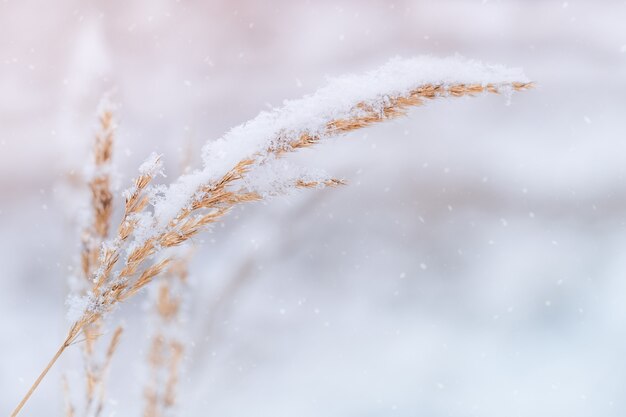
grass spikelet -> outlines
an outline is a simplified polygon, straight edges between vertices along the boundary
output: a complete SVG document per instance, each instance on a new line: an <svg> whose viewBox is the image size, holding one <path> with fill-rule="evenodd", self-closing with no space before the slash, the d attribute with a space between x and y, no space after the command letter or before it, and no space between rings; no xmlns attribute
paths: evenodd
<svg viewBox="0 0 626 417"><path fill-rule="evenodd" d="M98 116L98 129L95 135L90 172L87 184L90 191L90 202L91 220L85 227L82 234L81 267L83 283L79 291L84 297L92 283L92 278L97 270L101 247L108 237L113 209L113 195L111 186L112 154L116 124L113 112L113 107L106 98L102 100ZM85 377L85 412L91 408L98 390L103 400L105 391L103 373L108 366L110 359L109 354L105 355L104 364L97 358L95 342L102 332L103 323L96 319L83 327L84 341L82 345ZM116 331L111 342L117 345L121 331ZM71 399L67 396L68 407L74 414L74 408L71 404ZM63 380L64 387L68 385L67 380Z"/></svg>

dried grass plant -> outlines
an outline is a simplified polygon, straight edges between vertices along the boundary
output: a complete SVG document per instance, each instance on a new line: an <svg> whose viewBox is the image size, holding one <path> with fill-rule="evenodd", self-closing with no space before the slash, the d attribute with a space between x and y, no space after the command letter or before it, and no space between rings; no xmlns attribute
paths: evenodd
<svg viewBox="0 0 626 417"><path fill-rule="evenodd" d="M180 367L185 348L184 341L178 336L181 318L182 298L187 286L189 257L185 256L171 262L167 269L159 279L157 290L151 307L156 318L155 330L151 337L148 356L149 376L144 392L145 400L144 417L161 417L170 415L176 403L177 386L179 379Z"/></svg>
<svg viewBox="0 0 626 417"><path fill-rule="evenodd" d="M123 213L112 239L104 241L99 246L97 260L91 242L103 239L107 232L112 207L107 177L94 177L91 186L96 216L83 259L84 263L83 272L89 276L90 286L82 312L73 323L61 345L11 414L17 416L50 369L67 348L83 333L88 345L97 337L100 321L117 306L134 296L159 275L175 265L175 258L166 250L187 242L208 226L219 221L236 206L261 200L269 195L247 187L245 182L257 168L289 153L313 146L325 139L338 136L404 115L410 107L419 106L430 100L442 97L474 96L483 93L498 93L502 91L521 91L531 88L531 83L506 81L494 83L426 83L401 93L389 92L380 100L355 102L349 110L337 115L315 130L307 128L278 131L277 137L267 138L265 149L253 151L237 161L217 179L199 183L191 195L191 199L167 219L163 227L154 228L150 234L144 236L142 224L149 209L151 194L150 185L161 169L160 156L154 156L144 163L133 185L125 194ZM305 176L301 178L291 178L278 191L340 186L344 182L333 178L313 179ZM161 307L165 316L175 309L176 302L165 289ZM106 161L110 153L110 144L103 139L97 152L102 161ZM178 367L179 351L174 347L167 366ZM155 365L161 366L161 358L155 354ZM102 123L105 128L110 121L105 117ZM159 415L147 410L146 416ZM114 350L116 343L112 343L110 351ZM156 344L166 343L157 340Z"/></svg>
<svg viewBox="0 0 626 417"><path fill-rule="evenodd" d="M108 237L113 209L112 173L113 169L112 160L116 122L114 116L114 107L106 95L102 100L98 114L98 128L93 146L92 159L87 171L87 186L90 193L89 218L82 230L79 276L70 280L71 297L84 297L88 292L92 284L91 280L97 269L100 249ZM112 359L120 340L123 330L120 325L115 329L104 352L97 352L96 343L103 330L102 320L95 320L82 329L84 339L82 345L85 383L84 387L85 401L81 415L97 417L102 414L106 392L106 379ZM66 399L66 415L73 416L77 413L77 407L72 403L68 380L63 378L63 389Z"/></svg>

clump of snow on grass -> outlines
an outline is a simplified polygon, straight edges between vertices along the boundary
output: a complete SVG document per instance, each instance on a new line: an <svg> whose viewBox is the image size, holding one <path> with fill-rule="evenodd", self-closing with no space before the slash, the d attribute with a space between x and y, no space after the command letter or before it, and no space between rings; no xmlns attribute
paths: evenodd
<svg viewBox="0 0 626 417"><path fill-rule="evenodd" d="M260 161L267 158L270 150L285 147L304 133L323 138L330 135L326 128L330 121L356 116L362 111L356 105L364 102L373 109L381 111L391 98L405 95L424 84L433 84L447 86L460 83L485 85L490 84L502 89L514 82L529 82L521 69L509 69L499 65L490 65L457 56L442 59L426 56L408 59L395 58L378 69L359 75L348 75L330 79L328 85L315 93L296 100L286 100L281 108L262 112L255 118L230 130L222 137L205 145L202 152L203 168L181 177L160 194L154 201L154 212L157 229L166 227L170 220L193 200L200 186L217 181L240 161L250 157ZM259 175L258 180L262 182L265 177ZM258 184L261 188L266 185Z"/></svg>
<svg viewBox="0 0 626 417"><path fill-rule="evenodd" d="M89 309L91 300L89 296L81 296L75 293L69 295L66 300L66 305L68 308L66 315L67 320L72 323L78 321L84 314Z"/></svg>
<svg viewBox="0 0 626 417"><path fill-rule="evenodd" d="M333 120L347 118L359 112L354 107L361 102L380 110L387 104L390 97L402 96L423 85L432 84L447 86L460 83L485 85L492 84L499 88L514 82L527 82L528 80L521 69L510 69L497 65L487 65L478 61L468 60L458 56L442 59L426 56L409 59L395 58L379 68L361 75L347 75L330 79L328 85L315 93L296 100L286 100L281 108L262 112L252 120L234 128L221 138L206 144L203 150L204 171L218 175L244 158L256 152L263 152L269 147L279 147L303 133L324 136L328 123Z"/></svg>
<svg viewBox="0 0 626 417"><path fill-rule="evenodd" d="M144 161L140 166L138 170L141 175L145 175L149 176L154 177L159 174L164 175L163 168L163 163L160 155L153 151Z"/></svg>
<svg viewBox="0 0 626 417"><path fill-rule="evenodd" d="M162 159L162 156L154 152L152 152L139 167L138 171L141 176L145 176L153 178L159 175L165 176ZM137 190L137 186L134 184L122 192L123 196L127 201ZM148 191L151 199L156 201L158 192L155 191L155 187L151 187Z"/></svg>
<svg viewBox="0 0 626 417"><path fill-rule="evenodd" d="M319 169L311 169L295 165L283 159L277 158L271 158L253 170L244 178L243 183L244 187L249 191L253 191L266 198L285 194L293 190L295 185L300 181L307 183L316 183L323 187L324 182L331 180L333 178L324 171Z"/></svg>

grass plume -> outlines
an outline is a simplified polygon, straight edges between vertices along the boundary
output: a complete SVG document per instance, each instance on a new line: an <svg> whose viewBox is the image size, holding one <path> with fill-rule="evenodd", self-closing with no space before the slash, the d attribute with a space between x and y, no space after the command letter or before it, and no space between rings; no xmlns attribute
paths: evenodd
<svg viewBox="0 0 626 417"><path fill-rule="evenodd" d="M218 151L223 144L230 152L226 158L213 155L205 170L184 176L164 194L160 195L152 211L149 204L154 200L155 190L151 184L162 168L161 157L154 154L140 168L140 174L126 193L122 217L112 239L102 242L97 260L93 263L89 254L90 287L81 312L71 326L61 346L12 413L12 417L17 415L55 362L82 332L87 339L98 336L86 334L119 304L125 302L160 275L176 264L176 258L166 250L189 241L212 224L218 222L235 207L267 198L274 194L300 189L341 186L344 181L330 177L299 175L282 180L280 187L265 189L255 187L258 171L281 160L286 154L313 146L325 139L338 136L404 115L408 109L438 98L473 96L484 93L523 91L532 87L532 83L522 80L509 81L510 73L501 79L494 81L425 82L410 88L389 88L389 91L377 92L369 99L356 99L347 106L341 100L341 111L322 108L315 113L333 117L320 117L318 125L312 126L306 111L291 118L294 109L307 110L310 104L334 106L334 102L313 97L303 99L298 105L276 110L269 115L263 114L236 131L243 146L247 143L245 134L256 126L269 128L256 133L262 140L247 147L228 147L233 140L217 141L217 145L205 147L205 151ZM96 219L110 217L106 193L101 193L100 184L93 184L92 193L102 205L96 207ZM369 83L379 80L394 81L395 68L390 63L386 73L369 75L357 80ZM173 370L177 369L183 351L171 345L171 358L168 363ZM162 366L160 355L165 341L155 339L155 366ZM164 294L162 307L164 316L177 309L172 306L173 300ZM400 62L394 64L404 71L415 66ZM107 227L95 223L95 232L106 231ZM213 171L213 162L224 165L225 169ZM150 417L157 415L148 410L145 416ZM469 71L474 75L476 63ZM264 136L264 132L272 132L269 138ZM302 121L302 127L292 121ZM387 85L381 85L378 90L383 90ZM486 72L487 76L493 75L491 70ZM167 388L163 398L168 399Z"/></svg>

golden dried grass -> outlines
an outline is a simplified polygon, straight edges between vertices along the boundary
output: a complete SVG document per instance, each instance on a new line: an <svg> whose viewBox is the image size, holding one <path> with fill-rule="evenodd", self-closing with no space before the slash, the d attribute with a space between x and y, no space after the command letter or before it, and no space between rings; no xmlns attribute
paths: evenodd
<svg viewBox="0 0 626 417"><path fill-rule="evenodd" d="M92 165L87 185L90 191L90 198L91 220L83 229L81 239L81 272L83 281L80 295L84 296L91 285L91 280L98 267L99 253L102 245L108 237L113 209L113 194L111 184L111 173L114 136L116 125L112 108L104 101L98 116L98 128L93 146ZM85 377L85 414L94 408L96 417L102 410L105 394L105 378L114 352L118 344L122 331L118 327L113 334L109 346L102 359L97 356L95 343L102 332L103 325L101 320L95 320L83 328L84 342L82 346ZM68 414L74 414L76 409L72 404L69 394L66 394L67 405L66 409ZM69 393L69 384L65 378L63 382L65 392Z"/></svg>
<svg viewBox="0 0 626 417"><path fill-rule="evenodd" d="M119 261L122 249L137 225L137 220L133 215L142 212L149 203L145 190L155 176L155 172L149 171L135 178L133 191L127 195L123 214L113 245L103 247L98 262L98 270L91 291L94 303L70 328L62 344L12 413L11 417L17 416L19 412L54 364L69 345L74 342L79 334L99 320L115 306L131 297L165 270L173 259L167 258L150 265L145 265L150 257L164 249L182 244L195 236L208 225L217 222L237 205L261 200L262 196L257 193L232 187L236 181L245 177L255 163L262 159L265 155L254 155L239 162L215 183L202 185L198 190L200 197L170 220L168 228L150 238L130 252L116 277L112 280L112 271ZM329 122L322 134L314 135L304 132L286 146L267 149L268 153L277 156L315 145L323 138L343 134L404 115L408 108L421 105L426 101L442 97L473 96L480 93L499 93L502 88L522 91L532 87L533 83L511 83L506 85L480 84L424 85L402 96L389 97L386 105L382 109L376 109L365 103L358 103L353 109L354 116ZM331 186L343 184L340 180L332 180L327 183L307 182L295 182L293 187L310 188L326 185Z"/></svg>

